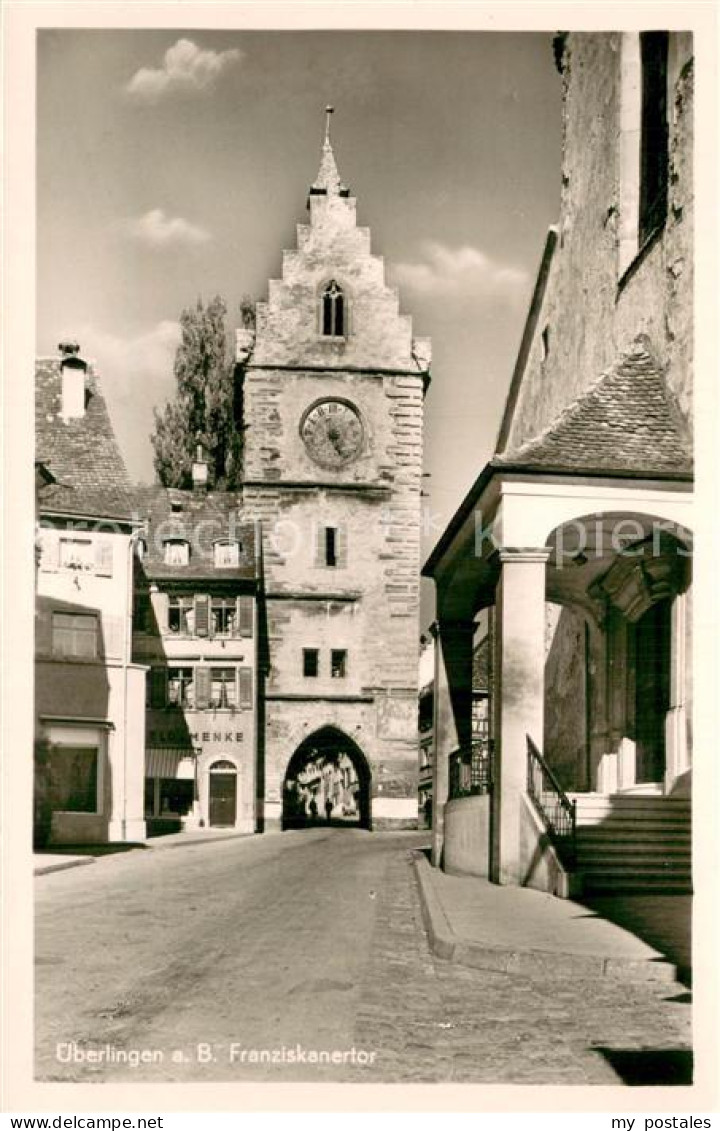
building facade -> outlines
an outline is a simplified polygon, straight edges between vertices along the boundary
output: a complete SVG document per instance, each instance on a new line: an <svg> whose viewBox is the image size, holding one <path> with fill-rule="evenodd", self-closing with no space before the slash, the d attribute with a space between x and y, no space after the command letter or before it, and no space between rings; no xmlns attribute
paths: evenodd
<svg viewBox="0 0 720 1131"><path fill-rule="evenodd" d="M36 370L36 439L37 551L35 650L35 839L38 844L73 844L139 840L145 836L143 798L145 667L132 661L131 632L134 554L138 533L129 481L111 425L97 372L80 358L76 343L63 343L58 357L38 359Z"/></svg>
<svg viewBox="0 0 720 1131"><path fill-rule="evenodd" d="M283 253L282 278L270 281L268 301L257 304L256 331L238 331L238 369L243 392L245 430L243 511L262 523L268 631L269 674L266 686L266 754L265 827L280 826L288 770L319 745L332 756L346 755L355 765L362 795L362 823L375 828L413 826L417 821L417 657L423 396L429 377L429 343L413 341L410 317L400 314L398 294L385 284L382 258L371 253L369 229L356 226L356 203L340 180L327 133L319 172L308 197L309 223L298 226L296 249Z"/></svg>
<svg viewBox="0 0 720 1131"><path fill-rule="evenodd" d="M652 32L558 35L554 45L563 88L563 154L560 222L549 232L494 453L424 567L436 582L440 673L437 681L434 858L437 864L465 821L461 805L447 806L451 759L471 746L470 695L473 621L480 609L489 610L493 643L491 692L492 790L485 803L483 852L478 869L500 883L527 884L565 893L580 881L590 891L637 889L687 890L690 883L692 480L693 52L689 34Z"/></svg>
<svg viewBox="0 0 720 1131"><path fill-rule="evenodd" d="M260 618L261 540L256 524L243 522L236 494L206 490L202 460L194 466L199 483L193 491L155 487L136 490L138 513L144 518L136 577L133 646L135 659L148 667L144 813L151 835L203 827L230 827L250 833L262 830L262 627Z"/></svg>

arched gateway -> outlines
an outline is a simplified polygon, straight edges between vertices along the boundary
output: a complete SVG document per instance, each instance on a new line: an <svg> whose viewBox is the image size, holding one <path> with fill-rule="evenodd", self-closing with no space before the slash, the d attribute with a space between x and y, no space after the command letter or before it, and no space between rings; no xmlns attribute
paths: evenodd
<svg viewBox="0 0 720 1131"><path fill-rule="evenodd" d="M283 786L283 806L282 829L296 828L325 823L340 824L368 829L371 827L370 790L371 774L367 760L360 748L351 738L335 727L327 726L308 736L296 750L289 762Z"/></svg>

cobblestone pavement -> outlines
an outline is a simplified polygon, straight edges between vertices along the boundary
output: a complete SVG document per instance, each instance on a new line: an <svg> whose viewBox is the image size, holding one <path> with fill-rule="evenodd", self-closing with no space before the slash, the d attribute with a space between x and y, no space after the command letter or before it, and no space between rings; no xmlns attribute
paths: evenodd
<svg viewBox="0 0 720 1131"><path fill-rule="evenodd" d="M634 1083L655 1084L690 1083L690 996L681 985L625 982L609 978L560 980L522 977L468 969L437 959L431 954L422 925L414 875L400 853L389 862L356 1027L356 1043L380 1048L383 1080L545 1085L573 1085Z"/></svg>
<svg viewBox="0 0 720 1131"><path fill-rule="evenodd" d="M159 853L139 852L101 860L93 866L37 878L37 1077L49 1081L241 1081L428 1082L550 1084L686 1083L691 1022L688 995L682 986L597 979L591 981L535 979L466 969L432 957L422 924L410 849L424 840L422 834L370 834L345 830L315 830ZM335 1050L343 1055L342 1063L296 1063L300 1050ZM249 1050L279 1050L275 1063L253 1063ZM132 1053L158 1057L132 1066L126 1059ZM373 1063L357 1063L361 1053Z"/></svg>

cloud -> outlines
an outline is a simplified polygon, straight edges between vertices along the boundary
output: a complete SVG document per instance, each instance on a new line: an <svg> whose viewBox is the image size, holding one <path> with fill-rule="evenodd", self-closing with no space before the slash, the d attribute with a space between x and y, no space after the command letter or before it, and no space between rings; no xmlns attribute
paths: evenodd
<svg viewBox="0 0 720 1131"><path fill-rule="evenodd" d="M140 100L155 101L174 93L201 93L211 89L225 70L242 59L243 53L236 48L220 52L202 49L189 39L181 38L166 51L160 68L141 68L131 78L125 88L127 94Z"/></svg>
<svg viewBox="0 0 720 1131"><path fill-rule="evenodd" d="M208 242L211 238L210 232L180 217L167 217L162 209L152 209L139 218L127 220L123 227L134 239L154 247L196 246Z"/></svg>
<svg viewBox="0 0 720 1131"><path fill-rule="evenodd" d="M395 264L394 273L399 284L422 294L451 295L465 293L470 297L501 292L505 294L516 292L526 287L528 280L527 271L496 261L478 249L468 245L453 248L436 241L427 240L421 244L421 257L416 261Z"/></svg>

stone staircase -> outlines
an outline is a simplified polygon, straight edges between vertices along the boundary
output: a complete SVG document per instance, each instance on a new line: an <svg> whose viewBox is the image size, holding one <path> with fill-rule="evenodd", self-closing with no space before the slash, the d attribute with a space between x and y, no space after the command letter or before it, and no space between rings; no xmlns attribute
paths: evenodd
<svg viewBox="0 0 720 1131"><path fill-rule="evenodd" d="M583 892L590 893L632 892L639 893L686 893L692 890L691 861L691 808L689 799L624 793L612 795L588 794L570 794L571 799L576 801L577 825L577 871L582 878Z"/></svg>

